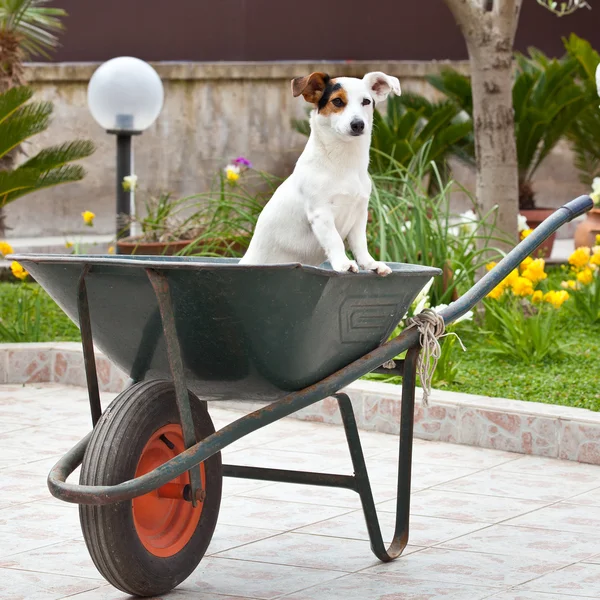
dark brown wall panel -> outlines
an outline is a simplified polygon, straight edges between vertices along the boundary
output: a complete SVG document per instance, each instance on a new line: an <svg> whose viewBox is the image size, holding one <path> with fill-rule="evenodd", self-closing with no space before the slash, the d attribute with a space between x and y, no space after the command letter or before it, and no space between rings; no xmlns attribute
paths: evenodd
<svg viewBox="0 0 600 600"><path fill-rule="evenodd" d="M132 55L147 60L177 61L181 60L204 61L347 60L392 59L403 60L466 59L465 44L443 0L422 0L415 2L404 0L283 0L57 0L54 4L65 8L70 15L66 22L68 30L62 37L62 46L52 59L59 61L100 61L121 55ZM542 8L533 0L524 0L516 45L521 51L533 45L552 55L560 55L562 51L561 37L573 32L593 41L600 26L600 4L590 11L581 10L569 17L557 18Z"/></svg>

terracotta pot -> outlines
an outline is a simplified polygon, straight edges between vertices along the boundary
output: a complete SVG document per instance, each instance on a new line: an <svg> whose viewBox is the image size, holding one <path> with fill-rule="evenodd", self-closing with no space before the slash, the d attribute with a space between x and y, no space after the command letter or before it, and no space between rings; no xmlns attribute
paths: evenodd
<svg viewBox="0 0 600 600"><path fill-rule="evenodd" d="M576 248L584 246L592 247L596 245L596 236L600 234L600 208L593 208L587 213L586 217L577 227L575 231L574 238L575 246Z"/></svg>
<svg viewBox="0 0 600 600"><path fill-rule="evenodd" d="M538 226L556 210L552 208L537 208L535 209L520 209L519 213L526 217L529 228L534 229ZM537 257L548 259L551 255L556 235L554 232L549 238L545 240L534 254Z"/></svg>
<svg viewBox="0 0 600 600"><path fill-rule="evenodd" d="M192 253L195 255L202 255L203 248L210 246L211 254L220 254L220 250L229 255L229 251L233 250L239 254L243 254L248 245L240 242L229 243L224 240L204 240L196 244L194 244L194 240L180 240L168 243L154 242L139 242L132 238L125 238L117 242L118 249L120 254L133 255L161 255L170 256L179 252L188 246L193 244Z"/></svg>
<svg viewBox="0 0 600 600"><path fill-rule="evenodd" d="M125 238L117 242L118 250L120 254L131 255L165 255L170 256L175 254L190 244L192 240L180 240L168 243L156 242L142 242L138 241L133 238Z"/></svg>

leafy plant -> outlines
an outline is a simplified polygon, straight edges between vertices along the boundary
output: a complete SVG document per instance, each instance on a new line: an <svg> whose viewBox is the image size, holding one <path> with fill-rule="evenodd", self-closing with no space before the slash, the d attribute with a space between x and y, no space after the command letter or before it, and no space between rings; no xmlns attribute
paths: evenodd
<svg viewBox="0 0 600 600"><path fill-rule="evenodd" d="M568 137L572 144L575 155L575 166L579 170L581 182L587 185L591 185L595 177L600 176L600 111L598 105L598 93L595 78L596 70L600 64L600 54L592 48L590 43L574 34L563 40L568 56L577 61L578 69L578 78L581 84L595 101L590 103L572 122L568 133Z"/></svg>
<svg viewBox="0 0 600 600"><path fill-rule="evenodd" d="M95 148L91 141L81 140L45 148L15 168L8 170L0 170L0 209L27 194L61 184L80 180L86 175L82 166L69 164L92 154ZM33 136L46 130L49 125L53 107L49 102L28 102L34 93L29 87L14 87L0 95L0 160L25 141Z"/></svg>
<svg viewBox="0 0 600 600"><path fill-rule="evenodd" d="M444 276L436 279L433 284L430 301L432 305L448 303L473 285L476 274L486 263L492 252L500 257L501 251L493 246L498 241L506 241L495 226L495 212L483 215L479 214L475 201L465 192L472 202L472 209L461 215L454 213L450 206L450 192L456 184L452 181L445 183L440 174L436 163L428 159L429 142L417 154L406 167L389 158L390 170L373 176L373 189L370 205L371 221L367 227L368 239L373 255L384 261L403 262L438 267L444 271ZM426 181L426 175L429 171L435 177L439 191L429 196Z"/></svg>
<svg viewBox="0 0 600 600"><path fill-rule="evenodd" d="M571 312L575 318L581 318L589 324L600 323L600 245L593 248L583 247L579 248L570 256L569 261L573 278L562 282L562 287L568 290L574 301L571 305Z"/></svg>
<svg viewBox="0 0 600 600"><path fill-rule="evenodd" d="M529 257L493 290L484 301L484 312L483 329L486 334L485 344L481 346L481 351L531 364L541 362L549 358L554 358L564 354L567 345L558 341L566 328L565 320L561 318L560 311L562 306L570 297L567 291L549 290L544 260ZM488 268L493 268L494 263L489 263Z"/></svg>
<svg viewBox="0 0 600 600"><path fill-rule="evenodd" d="M534 208L533 176L543 161L561 139L565 138L578 116L595 101L588 90L577 83L576 78L579 69L577 60L571 57L560 60L548 58L538 50L530 49L528 57L517 53L517 74L512 89L519 178L519 205L521 209ZM473 101L469 78L455 71L447 70L440 75L427 77L429 83L452 100L468 114L472 123L473 113Z"/></svg>

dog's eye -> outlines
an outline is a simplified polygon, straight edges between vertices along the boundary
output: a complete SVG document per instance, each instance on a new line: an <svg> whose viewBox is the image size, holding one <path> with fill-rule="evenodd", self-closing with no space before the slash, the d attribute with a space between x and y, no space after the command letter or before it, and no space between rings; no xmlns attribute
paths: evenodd
<svg viewBox="0 0 600 600"><path fill-rule="evenodd" d="M363 107L364 106L367 106L371 104L371 103L370 99L365 98L362 102Z"/></svg>
<svg viewBox="0 0 600 600"><path fill-rule="evenodd" d="M332 100L332 104L335 106L340 108L344 106L344 103L340 98L336 98Z"/></svg>

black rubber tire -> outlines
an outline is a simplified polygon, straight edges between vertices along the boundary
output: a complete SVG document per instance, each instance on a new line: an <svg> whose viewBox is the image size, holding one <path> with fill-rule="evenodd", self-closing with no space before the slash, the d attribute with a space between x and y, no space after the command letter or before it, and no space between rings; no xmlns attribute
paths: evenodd
<svg viewBox="0 0 600 600"><path fill-rule="evenodd" d="M165 558L158 557L147 551L138 537L133 520L132 501L100 506L80 505L80 520L85 541L93 561L100 572L113 586L129 594L140 596L151 596L163 594L173 589L188 577L198 565L207 550L216 526L221 501L222 483L222 466L220 452L205 461L206 496L198 525L188 543L175 555ZM82 464L80 483L84 485L113 485L133 478L142 451L148 440L159 428L170 423L179 423L174 387L170 381L154 380L136 384L124 391L112 402L95 427ZM190 392L190 398L197 439L203 439L215 431L205 404Z"/></svg>

